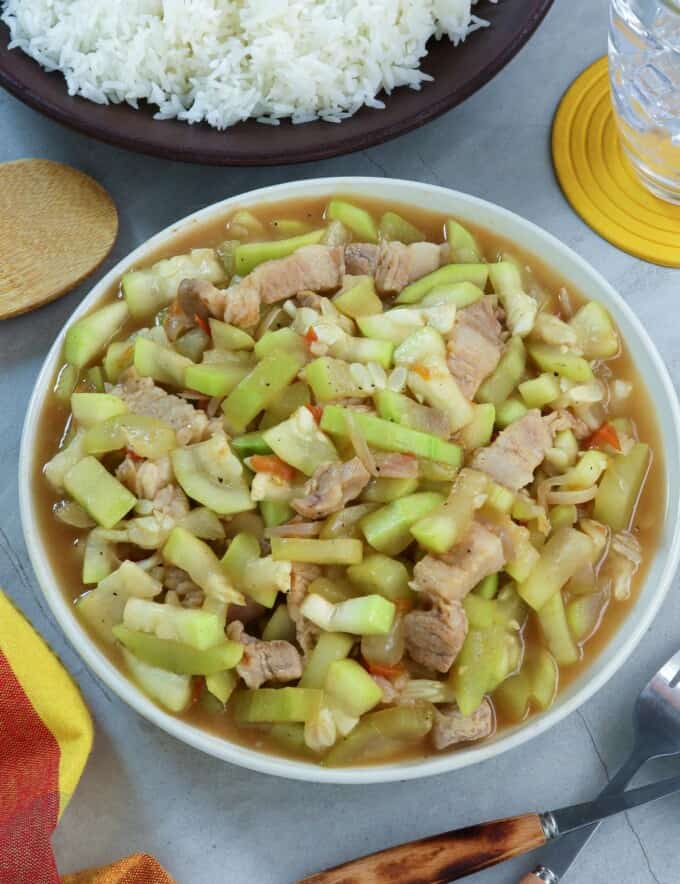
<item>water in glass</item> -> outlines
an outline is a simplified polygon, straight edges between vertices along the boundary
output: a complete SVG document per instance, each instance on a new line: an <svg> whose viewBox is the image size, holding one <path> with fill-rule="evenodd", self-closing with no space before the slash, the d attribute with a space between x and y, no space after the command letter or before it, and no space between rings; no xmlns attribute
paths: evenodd
<svg viewBox="0 0 680 884"><path fill-rule="evenodd" d="M611 0L609 43L609 61L613 103L623 148L643 182L654 194L680 205L680 0Z"/></svg>

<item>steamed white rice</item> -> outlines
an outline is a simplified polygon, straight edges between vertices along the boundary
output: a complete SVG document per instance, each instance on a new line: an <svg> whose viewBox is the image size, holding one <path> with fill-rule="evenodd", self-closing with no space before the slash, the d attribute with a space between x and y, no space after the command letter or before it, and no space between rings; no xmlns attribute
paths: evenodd
<svg viewBox="0 0 680 884"><path fill-rule="evenodd" d="M252 116L270 124L288 116L298 124L319 117L333 123L354 114L361 106L384 107L375 95L405 85L415 89L431 78L418 69L429 38L446 36L456 45L485 22L471 12L476 0L217 0L5 0L0 2L15 47L20 48L49 70L62 70L71 93L99 103L126 102L135 106L141 98L158 107L158 119L177 117L190 123L202 121L221 129Z"/></svg>

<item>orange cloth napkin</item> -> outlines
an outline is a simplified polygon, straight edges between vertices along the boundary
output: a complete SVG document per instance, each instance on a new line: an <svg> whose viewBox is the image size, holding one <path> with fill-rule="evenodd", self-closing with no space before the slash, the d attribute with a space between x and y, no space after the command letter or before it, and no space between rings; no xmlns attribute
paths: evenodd
<svg viewBox="0 0 680 884"><path fill-rule="evenodd" d="M61 664L0 589L0 884L59 884L59 878L49 840L77 785L91 749L93 736L92 720L77 688ZM107 867L64 876L60 884L173 884L173 880L151 856L136 854Z"/></svg>

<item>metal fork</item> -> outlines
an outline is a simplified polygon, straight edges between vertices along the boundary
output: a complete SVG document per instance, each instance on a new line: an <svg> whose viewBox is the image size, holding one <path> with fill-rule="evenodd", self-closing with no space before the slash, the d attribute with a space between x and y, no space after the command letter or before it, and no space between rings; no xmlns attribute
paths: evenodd
<svg viewBox="0 0 680 884"><path fill-rule="evenodd" d="M602 796L623 791L639 770L648 760L680 754L680 651L663 665L641 692L636 701L633 717L634 729L634 746L629 758L602 792ZM547 849L544 855L543 863L521 880L520 884L558 884L597 829L598 823L565 836Z"/></svg>

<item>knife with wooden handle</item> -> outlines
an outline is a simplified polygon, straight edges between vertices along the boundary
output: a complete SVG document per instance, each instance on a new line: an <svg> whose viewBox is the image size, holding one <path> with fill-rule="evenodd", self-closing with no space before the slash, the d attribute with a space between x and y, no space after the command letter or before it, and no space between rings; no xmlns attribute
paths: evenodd
<svg viewBox="0 0 680 884"><path fill-rule="evenodd" d="M651 785L601 798L594 801L544 813L534 813L489 822L437 835L391 848L304 878L297 884L446 884L541 846L549 841L610 816L680 791L680 777L675 777ZM545 871L548 877L542 877L542 869L523 878L522 884L551 884L549 869Z"/></svg>

